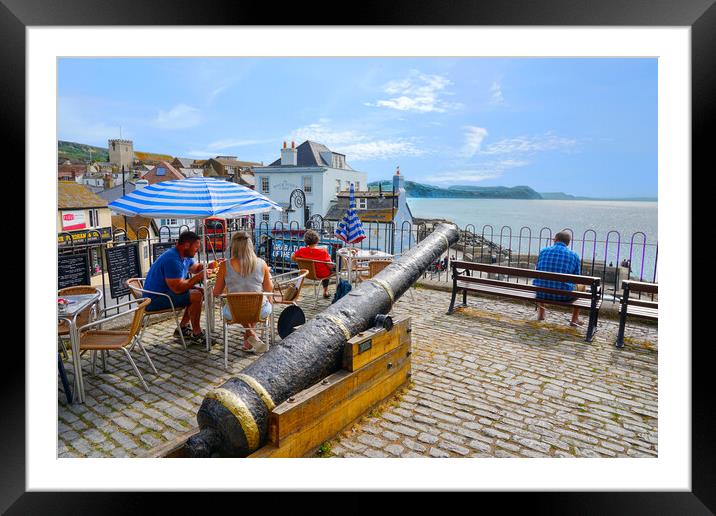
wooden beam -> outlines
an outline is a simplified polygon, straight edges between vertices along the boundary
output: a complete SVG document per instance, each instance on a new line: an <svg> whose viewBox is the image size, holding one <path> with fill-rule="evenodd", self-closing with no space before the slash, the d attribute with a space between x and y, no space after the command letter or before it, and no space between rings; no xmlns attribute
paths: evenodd
<svg viewBox="0 0 716 516"><path fill-rule="evenodd" d="M346 343L343 362L344 369L351 371L355 371L372 361L403 344L410 341L411 323L410 317L403 317L398 319L394 320L394 325L390 332L382 328L370 329L355 336Z"/></svg>

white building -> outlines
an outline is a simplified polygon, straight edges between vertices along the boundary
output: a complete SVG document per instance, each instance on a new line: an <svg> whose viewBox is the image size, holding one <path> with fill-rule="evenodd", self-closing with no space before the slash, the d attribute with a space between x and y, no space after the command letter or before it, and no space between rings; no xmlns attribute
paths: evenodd
<svg viewBox="0 0 716 516"><path fill-rule="evenodd" d="M253 167L256 184L256 190L279 204L284 208L283 212L269 212L257 216L257 225L266 221L272 228L277 221L288 223L295 221L301 228L305 226L303 209L291 206L295 211L289 212L285 211L289 206L290 195L296 188L304 191L310 216L316 214L325 215L339 192L349 190L350 183L354 183L356 189L367 188L367 174L352 169L347 163L345 155L332 151L322 144L310 141L306 141L297 147L293 141L289 149L284 141L280 159L267 166Z"/></svg>

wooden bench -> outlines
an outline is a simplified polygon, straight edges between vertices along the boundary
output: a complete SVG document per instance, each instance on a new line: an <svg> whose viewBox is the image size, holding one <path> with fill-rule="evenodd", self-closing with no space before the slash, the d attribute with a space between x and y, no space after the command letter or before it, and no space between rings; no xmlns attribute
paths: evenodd
<svg viewBox="0 0 716 516"><path fill-rule="evenodd" d="M616 347L621 348L624 346L624 335L627 315L631 315L654 320L658 318L658 302L636 299L630 295L635 293L658 294L658 285L653 283L648 283L628 280L624 280L622 284L623 291L620 302L621 303L618 335L616 341Z"/></svg>
<svg viewBox="0 0 716 516"><path fill-rule="evenodd" d="M528 269L462 261L453 261L451 266L453 282L451 302L447 314L453 313L457 294L460 289L463 293L463 306L467 306L467 291L478 292L498 296L569 307L579 307L589 310L589 321L586 337L586 342L591 342L598 324L598 312L602 302L601 278L596 277L553 273ZM512 281L479 277L475 273L485 273L500 276L532 278L557 281L587 286L587 292L563 290L536 286L529 283L519 283ZM573 296L574 300L562 301L537 298L537 292L555 294L561 296Z"/></svg>

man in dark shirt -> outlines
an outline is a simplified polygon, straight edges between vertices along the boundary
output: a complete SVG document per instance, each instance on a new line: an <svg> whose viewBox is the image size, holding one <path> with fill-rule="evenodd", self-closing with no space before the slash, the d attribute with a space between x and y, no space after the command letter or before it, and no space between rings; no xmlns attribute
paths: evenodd
<svg viewBox="0 0 716 516"><path fill-rule="evenodd" d="M172 301L174 308L186 307L180 326L185 337L190 337L199 341L205 339L205 332L201 330L200 323L203 298L203 290L194 287L202 278L203 264L194 262L193 258L200 247L200 239L196 233L189 231L181 233L175 247L168 250L158 257L149 270L144 285L144 289L150 291L167 295ZM152 300L145 311L150 312L170 308L169 299L165 296L148 293L144 295ZM179 337L179 330L175 330L175 336ZM190 272L194 276L188 278ZM187 327L191 320L191 328Z"/></svg>
<svg viewBox="0 0 716 516"><path fill-rule="evenodd" d="M554 236L554 245L541 250L539 254L536 269L541 271L565 274L579 275L581 259L578 254L568 247L572 237L568 231L561 231ZM571 291L575 290L574 284L550 280L534 279L533 284L541 287ZM536 296L539 299L548 299L560 301L568 301L575 298L567 294L563 296L550 293L538 292ZM583 324L579 317L579 308L574 306L570 325L579 327ZM538 320L545 320L545 306L538 302Z"/></svg>

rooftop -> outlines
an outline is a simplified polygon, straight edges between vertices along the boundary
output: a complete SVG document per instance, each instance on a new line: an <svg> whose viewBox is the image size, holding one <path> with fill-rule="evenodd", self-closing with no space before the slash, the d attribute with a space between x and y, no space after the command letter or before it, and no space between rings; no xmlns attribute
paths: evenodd
<svg viewBox="0 0 716 516"><path fill-rule="evenodd" d="M89 190L85 185L79 184L73 181L58 181L58 201L57 205L58 209L87 208L106 207L108 202Z"/></svg>

